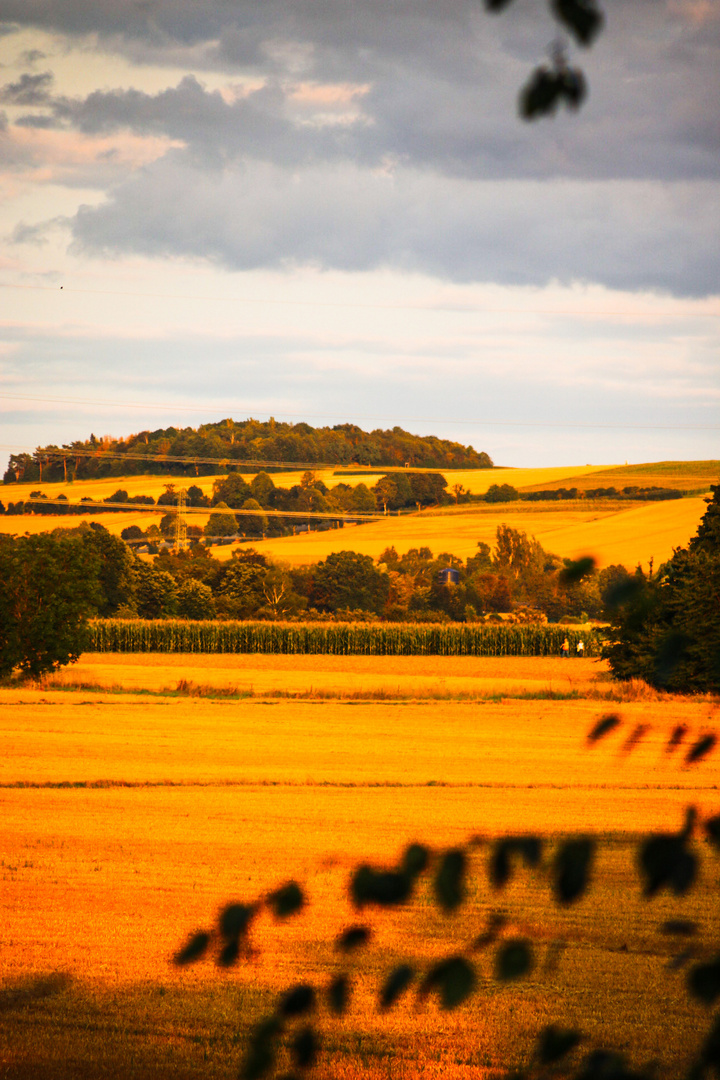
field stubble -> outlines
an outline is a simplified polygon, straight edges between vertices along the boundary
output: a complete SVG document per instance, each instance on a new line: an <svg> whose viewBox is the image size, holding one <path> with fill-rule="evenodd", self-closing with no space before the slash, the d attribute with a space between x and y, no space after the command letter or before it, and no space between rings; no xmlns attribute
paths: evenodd
<svg viewBox="0 0 720 1080"><path fill-rule="evenodd" d="M235 1076L250 1025L271 1008L281 990L299 980L322 986L341 961L332 944L338 931L361 918L373 927L374 940L365 958L349 963L356 981L349 1016L342 1024L323 1018L324 1074L342 1077L484 1076L526 1059L531 1038L545 1023L577 1024L593 1040L634 1047L637 1062L656 1057L672 1071L685 1056L687 1039L707 1025L705 1014L684 995L684 973L666 968L678 946L658 929L670 915L700 920L708 940L717 939L716 866L687 901L641 900L633 863L633 833L648 828L677 828L690 802L706 814L717 811L720 765L712 756L692 769L664 750L671 729L683 723L691 738L716 726L713 701L635 701L615 706L624 723L607 741L589 749L584 736L604 706L594 701L437 701L374 702L146 697L131 690L161 689L191 676L219 686L244 679L275 685L382 688L407 678L428 695L434 682L451 691L473 679L514 686L574 678L588 688L604 674L593 662L538 659L104 656L82 658L78 676L128 686L130 692L9 689L0 692L4 756L0 764L2 957L0 1076ZM548 835L591 830L606 834L591 896L563 913L550 903L546 877L524 874L500 895L487 886L487 845L473 847L470 897L457 916L440 915L423 894L411 910L358 916L346 900L347 875L360 859L391 863L414 837L438 849L470 839L533 829ZM468 945L499 907L508 915L507 933L534 941L537 971L517 985L501 987L491 979L493 951L477 954L481 988L469 1005L452 1014L412 997L381 1019L370 1008L382 977L408 949L421 965ZM178 971L168 960L190 929L211 924L224 901L253 899L292 875L302 882L311 903L297 919L280 926L263 914L253 933L254 952L232 971L221 973L207 963ZM639 723L649 725L644 738L628 753L626 739ZM67 973L43 996L41 979L51 972ZM553 967L553 939L563 944L559 965Z"/></svg>

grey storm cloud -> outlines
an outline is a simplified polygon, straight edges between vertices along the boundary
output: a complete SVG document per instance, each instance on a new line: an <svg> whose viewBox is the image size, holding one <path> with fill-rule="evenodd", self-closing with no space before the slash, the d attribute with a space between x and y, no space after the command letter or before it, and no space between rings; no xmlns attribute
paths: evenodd
<svg viewBox="0 0 720 1080"><path fill-rule="evenodd" d="M681 295L703 295L716 290L720 272L720 251L715 233L716 186L705 182L659 186L642 182L468 181L403 169L390 176L345 164L288 171L263 162L214 173L196 169L171 155L114 192L111 199L99 207L82 207L72 223L76 249L107 254L126 250L153 256L178 254L207 258L231 270L308 265L354 271L384 267L422 272L453 281L490 281L519 285L593 280L614 288L659 290Z"/></svg>
<svg viewBox="0 0 720 1080"><path fill-rule="evenodd" d="M392 266L453 279L542 284L554 279L596 281L615 287L659 289L682 295L714 294L718 290L720 207L720 0L607 1L607 29L591 50L572 50L588 75L591 97L580 113L528 125L515 118L517 91L557 34L545 0L513 4L498 18L486 13L480 0L261 0L153 0L137 5L108 0L0 0L0 18L80 36L96 32L104 46L146 63L183 65L197 73L158 93L104 88L81 98L51 96L42 76L27 75L4 89L9 94L35 93L43 114L29 112L15 121L26 128L56 126L94 135L125 131L166 137L181 145L120 183L111 172L104 204L82 208L73 222L74 243L86 250L201 256L235 269L303 264L352 269ZM336 83L356 90L352 106L329 117L321 99L315 106L297 90ZM229 83L250 75L262 85L233 99L202 85L202 70L224 73Z"/></svg>
<svg viewBox="0 0 720 1080"><path fill-rule="evenodd" d="M53 82L53 74L48 71L36 75L25 73L16 81L8 83L0 88L0 101L6 104L29 106L44 105L50 100L49 90Z"/></svg>

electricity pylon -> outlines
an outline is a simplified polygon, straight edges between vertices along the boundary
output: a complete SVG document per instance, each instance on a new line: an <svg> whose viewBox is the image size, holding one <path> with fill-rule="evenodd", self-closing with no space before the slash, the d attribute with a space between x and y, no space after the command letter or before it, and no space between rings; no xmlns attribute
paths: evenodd
<svg viewBox="0 0 720 1080"><path fill-rule="evenodd" d="M187 527L185 515L186 501L186 489L182 488L178 494L176 513L175 532L175 547L178 552L184 551L187 544Z"/></svg>

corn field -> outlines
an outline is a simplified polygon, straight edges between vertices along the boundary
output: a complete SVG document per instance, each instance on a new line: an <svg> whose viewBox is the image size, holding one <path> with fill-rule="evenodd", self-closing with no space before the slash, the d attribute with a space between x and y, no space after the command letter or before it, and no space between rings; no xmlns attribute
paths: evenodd
<svg viewBox="0 0 720 1080"><path fill-rule="evenodd" d="M597 630L557 626L458 624L449 625L419 624L226 622L211 621L99 619L92 622L90 652L229 653L410 656L414 655L471 656L559 656L563 639L568 638L571 656L575 655L577 642L583 639L586 657L600 656L601 641Z"/></svg>

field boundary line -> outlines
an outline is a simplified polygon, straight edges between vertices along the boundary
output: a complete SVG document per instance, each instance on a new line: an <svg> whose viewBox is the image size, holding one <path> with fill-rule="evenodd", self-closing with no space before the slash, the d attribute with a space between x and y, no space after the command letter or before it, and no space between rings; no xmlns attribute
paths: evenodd
<svg viewBox="0 0 720 1080"><path fill-rule="evenodd" d="M418 781L352 781L330 780L252 779L218 780L120 780L0 781L0 790L88 790L164 788L281 788L302 789L311 787L345 789L411 789L430 788L503 790L634 791L718 791L719 784L639 783L603 783L591 784L543 782L443 781L436 780Z"/></svg>

